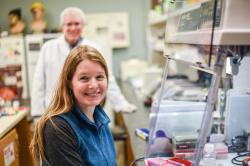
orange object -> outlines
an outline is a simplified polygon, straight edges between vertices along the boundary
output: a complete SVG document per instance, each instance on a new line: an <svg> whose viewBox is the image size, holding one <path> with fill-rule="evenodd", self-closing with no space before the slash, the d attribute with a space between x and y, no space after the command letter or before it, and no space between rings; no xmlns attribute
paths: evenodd
<svg viewBox="0 0 250 166"><path fill-rule="evenodd" d="M14 100L18 98L18 97L12 89L7 87L4 87L0 88L0 97L4 99L5 100Z"/></svg>

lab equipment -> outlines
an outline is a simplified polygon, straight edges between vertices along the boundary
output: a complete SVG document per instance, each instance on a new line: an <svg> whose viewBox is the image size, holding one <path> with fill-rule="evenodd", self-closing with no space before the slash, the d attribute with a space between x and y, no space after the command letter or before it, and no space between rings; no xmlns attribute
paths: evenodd
<svg viewBox="0 0 250 166"><path fill-rule="evenodd" d="M202 119L202 123L198 138L198 142L195 150L194 165L198 166L202 155L202 151L211 130L212 117L212 113L215 107L218 90L221 78L224 76L224 66L227 57L235 55L235 58L246 56L249 51L250 35L250 23L247 22L250 8L250 1L241 0L237 1L231 0L207 0L205 1L196 1L192 4L187 5L184 1L181 5L179 4L170 8L167 22L165 39L167 44L166 45L164 54L170 59L180 61L178 62L188 64L197 69L214 74L211 83L204 115ZM158 101L162 101L160 97Z"/></svg>
<svg viewBox="0 0 250 166"><path fill-rule="evenodd" d="M181 141L179 140L188 140L191 136L196 141L192 143L195 144L198 136L198 131L200 128L205 107L205 102L198 102L178 101L174 101L162 100L159 107L159 101L155 101L152 106L149 120L150 122L150 126L154 125L154 132L150 133L151 135L148 145L147 150L147 156L155 156L157 151L152 147L155 147L156 142L155 142L157 135L157 131L162 130L167 137L171 139L171 142L178 142L178 145ZM169 148L172 148L172 153L176 151L176 144L175 145L165 144L164 145L168 145L168 151L165 149L165 155L169 155ZM161 139L162 143L165 142L163 139ZM160 154L164 154L163 150ZM163 143L161 148L164 148ZM195 120L195 123L192 122Z"/></svg>
<svg viewBox="0 0 250 166"><path fill-rule="evenodd" d="M227 92L227 97L225 115L225 130L226 142L231 145L231 141L234 137L243 135L245 129L249 129L250 127L249 119L250 115L249 107L250 99L250 91L240 90L236 90L232 89Z"/></svg>

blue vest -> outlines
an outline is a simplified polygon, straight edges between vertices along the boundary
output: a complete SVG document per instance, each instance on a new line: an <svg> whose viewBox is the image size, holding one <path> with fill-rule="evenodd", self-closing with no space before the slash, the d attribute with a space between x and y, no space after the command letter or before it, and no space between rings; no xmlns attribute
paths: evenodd
<svg viewBox="0 0 250 166"><path fill-rule="evenodd" d="M77 137L78 141L78 150L83 160L87 166L116 166L116 156L114 142L113 137L107 123L111 122L108 117L105 113L102 107L98 106L95 108L94 115L95 123L89 120L85 114L83 113L75 106L71 111L65 114L59 115L68 122L74 131Z"/></svg>

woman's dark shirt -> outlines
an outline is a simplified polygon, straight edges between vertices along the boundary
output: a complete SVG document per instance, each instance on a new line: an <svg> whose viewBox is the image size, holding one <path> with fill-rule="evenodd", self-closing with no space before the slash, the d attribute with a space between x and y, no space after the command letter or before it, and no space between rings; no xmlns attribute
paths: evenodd
<svg viewBox="0 0 250 166"><path fill-rule="evenodd" d="M114 144L113 138L108 125L110 121L106 114L100 106L96 107L94 114L95 123L90 121L76 106L71 110L73 111L52 118L52 120L55 125L53 125L51 121L47 121L45 127L44 132L45 150L45 154L48 161L51 166L105 166L116 166L116 160Z"/></svg>

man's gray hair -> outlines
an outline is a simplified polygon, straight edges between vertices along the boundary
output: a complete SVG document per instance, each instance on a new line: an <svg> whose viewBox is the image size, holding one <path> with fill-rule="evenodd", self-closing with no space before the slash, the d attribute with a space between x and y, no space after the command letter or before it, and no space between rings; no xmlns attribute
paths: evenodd
<svg viewBox="0 0 250 166"><path fill-rule="evenodd" d="M61 12L60 17L60 25L62 26L64 22L65 17L69 16L70 15L76 15L80 17L81 17L82 21L83 26L84 25L86 20L85 19L85 15L83 11L79 8L75 7L68 7L66 8Z"/></svg>

